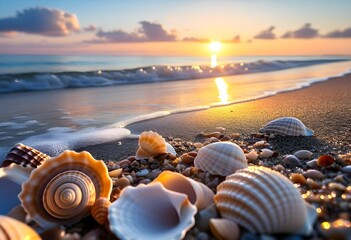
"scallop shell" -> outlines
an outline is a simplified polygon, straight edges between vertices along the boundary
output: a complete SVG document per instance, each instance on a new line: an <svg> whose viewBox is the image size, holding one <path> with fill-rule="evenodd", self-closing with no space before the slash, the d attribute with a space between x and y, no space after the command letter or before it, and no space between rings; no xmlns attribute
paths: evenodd
<svg viewBox="0 0 351 240"><path fill-rule="evenodd" d="M148 132L142 132L140 136L139 137L139 142L138 140L139 145L139 149L137 150L136 157L138 159L143 159L156 156L160 154L163 154L167 152L167 146L165 141L162 137L162 136L155 132L151 131L146 131Z"/></svg>
<svg viewBox="0 0 351 240"><path fill-rule="evenodd" d="M26 166L30 167L35 168L39 166L46 160L50 158L51 157L33 148L28 146L21 143L18 143L9 151L1 165L1 167L6 167L13 163L19 164L26 167Z"/></svg>
<svg viewBox="0 0 351 240"><path fill-rule="evenodd" d="M95 160L88 152L77 153L73 151L65 151L59 156L45 161L41 167L33 170L28 181L22 185L22 191L19 195L22 205L30 217L38 223L41 227L46 228L57 225L74 223L78 221L89 214L96 199L103 197L109 198L112 188L112 180L109 178L107 168L103 162Z"/></svg>
<svg viewBox="0 0 351 240"><path fill-rule="evenodd" d="M120 239L148 239L153 240L158 239L162 240L167 239L180 239L184 237L186 232L195 224L194 216L196 212L196 207L190 203L186 195L165 189L159 181L148 185L141 184L136 187L129 186L122 190L119 199L112 203L109 209L109 213L108 217L111 231Z"/></svg>
<svg viewBox="0 0 351 240"><path fill-rule="evenodd" d="M107 221L108 213L108 209L111 204L111 202L106 198L102 197L98 199L97 199L92 208L91 213L91 214L96 221L101 225L104 225Z"/></svg>
<svg viewBox="0 0 351 240"><path fill-rule="evenodd" d="M200 210L209 206L213 203L213 198L214 194L210 188L203 184L199 182L194 181L193 179L186 177L181 174L169 171L164 171L152 182L160 182L166 189L177 192L186 194L188 196L189 200L192 204L196 205L197 209Z"/></svg>
<svg viewBox="0 0 351 240"><path fill-rule="evenodd" d="M38 240L42 239L40 237L32 228L25 224L17 220L10 217L0 215L0 239L3 240L20 240L27 239L34 240Z"/></svg>
<svg viewBox="0 0 351 240"><path fill-rule="evenodd" d="M264 126L261 130L263 132L268 133L272 133L281 135L294 136L312 136L314 132L306 127L299 119L292 117L282 117L271 121Z"/></svg>
<svg viewBox="0 0 351 240"><path fill-rule="evenodd" d="M250 168L240 170L226 178L217 188L217 193L215 196L215 202L222 218L228 219L237 223L251 232L265 233L269 234L280 233L293 233L307 235L311 233L313 223L317 215L315 208L305 202L298 191L290 181L290 180L279 173L264 167L248 167Z"/></svg>
<svg viewBox="0 0 351 240"><path fill-rule="evenodd" d="M242 149L237 145L231 142L215 142L217 143L212 143L205 146L199 150L197 155L194 160L195 167L208 172L214 175L226 176L233 173L239 169L248 167L246 157Z"/></svg>

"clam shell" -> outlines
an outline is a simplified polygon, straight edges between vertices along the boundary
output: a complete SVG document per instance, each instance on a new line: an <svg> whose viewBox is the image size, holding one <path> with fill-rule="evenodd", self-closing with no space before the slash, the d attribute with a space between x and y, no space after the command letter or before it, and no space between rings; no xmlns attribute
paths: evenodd
<svg viewBox="0 0 351 240"><path fill-rule="evenodd" d="M17 220L10 217L0 215L0 239L3 240L20 240L27 239L34 240L38 240L42 239L40 237L32 228L25 224Z"/></svg>
<svg viewBox="0 0 351 240"><path fill-rule="evenodd" d="M190 178L186 177L181 174L169 171L164 171L152 182L160 182L166 189L177 192L186 194L188 196L189 200L192 204L196 205L197 209L200 210L209 206L213 203L213 198L214 194L210 188L203 184L199 182L197 182Z"/></svg>
<svg viewBox="0 0 351 240"><path fill-rule="evenodd" d="M263 132L268 133L272 133L280 135L295 136L311 136L313 135L313 131L307 128L299 119L292 117L282 117L271 121L264 126L261 130Z"/></svg>
<svg viewBox="0 0 351 240"><path fill-rule="evenodd" d="M112 233L120 239L161 239L182 239L187 231L195 224L194 216L196 212L196 207L190 203L186 195L165 189L160 182L156 182L147 185L141 184L136 187L127 187L123 189L118 200L112 203L109 209L109 213L108 217Z"/></svg>
<svg viewBox="0 0 351 240"><path fill-rule="evenodd" d="M22 143L18 143L9 151L1 165L1 167L6 167L10 165L11 163L15 163L26 167L30 167L35 168L41 165L43 161L44 161L50 158L51 157L33 148L23 144Z"/></svg>
<svg viewBox="0 0 351 240"><path fill-rule="evenodd" d="M286 177L279 173L264 167L248 167L250 168L240 170L229 176L217 188L217 193L215 196L215 202L222 218L228 219L237 223L251 232L266 233L270 234L277 233L296 233L306 235L311 233L313 223L317 215L315 208L305 203L299 192L290 181Z"/></svg>
<svg viewBox="0 0 351 240"><path fill-rule="evenodd" d="M92 208L91 213L91 214L96 221L101 225L104 225L107 221L108 213L108 209L111 204L111 202L106 198L102 197L98 199L97 199Z"/></svg>
<svg viewBox="0 0 351 240"><path fill-rule="evenodd" d="M140 134L138 144L139 142L139 149L137 150L136 157L138 159L143 159L156 156L160 154L163 154L167 152L167 146L165 141L162 137L162 136L155 132L151 131L146 131L148 132L143 132Z"/></svg>
<svg viewBox="0 0 351 240"><path fill-rule="evenodd" d="M95 160L88 152L77 153L73 151L65 151L60 156L46 160L41 167L33 170L28 181L22 185L22 191L19 195L22 205L29 216L39 224L42 228L48 228L57 225L74 223L78 221L89 214L96 199L103 197L109 198L112 188L112 181L108 175L107 168L103 162Z"/></svg>
<svg viewBox="0 0 351 240"><path fill-rule="evenodd" d="M246 157L242 149L237 145L233 143L229 142L218 142L216 143L212 143L205 146L199 150L197 155L194 160L195 167L208 172L214 175L226 176L233 173L239 169L248 167Z"/></svg>

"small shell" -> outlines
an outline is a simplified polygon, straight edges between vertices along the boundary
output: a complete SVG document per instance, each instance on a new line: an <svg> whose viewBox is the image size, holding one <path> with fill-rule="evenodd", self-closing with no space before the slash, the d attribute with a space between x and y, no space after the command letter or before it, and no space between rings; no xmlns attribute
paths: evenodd
<svg viewBox="0 0 351 240"><path fill-rule="evenodd" d="M233 143L229 142L218 142L207 145L199 150L197 155L194 160L194 166L204 171L207 171L213 175L217 175L226 176L233 173L239 169L248 167L246 157L242 149L237 145Z"/></svg>
<svg viewBox="0 0 351 240"><path fill-rule="evenodd" d="M263 132L268 133L272 133L281 135L294 136L311 136L313 135L313 131L307 128L299 119L292 117L282 117L271 121L264 126L261 130Z"/></svg>
<svg viewBox="0 0 351 240"><path fill-rule="evenodd" d="M6 167L10 165L11 163L15 163L21 165L25 167L30 167L35 168L39 166L46 160L50 158L51 157L31 147L25 145L21 143L18 143L11 149L4 159L4 160L1 165L1 167Z"/></svg>
<svg viewBox="0 0 351 240"><path fill-rule="evenodd" d="M263 158L269 158L273 156L274 153L275 152L269 149L262 149L260 153L260 156Z"/></svg>
<svg viewBox="0 0 351 240"><path fill-rule="evenodd" d="M209 222L210 227L212 235L217 239L230 240L235 240L239 239L240 234L240 230L238 226L235 222L225 219L219 219L211 218Z"/></svg>
<svg viewBox="0 0 351 240"><path fill-rule="evenodd" d="M104 225L107 221L108 213L108 209L111 204L111 202L106 198L102 197L98 199L97 199L93 206L92 205L91 214L96 221L101 225Z"/></svg>
<svg viewBox="0 0 351 240"><path fill-rule="evenodd" d="M59 156L45 161L40 168L34 169L31 173L30 178L22 186L22 191L19 196L23 207L31 218L44 228L48 228L57 225L74 223L89 214L96 199L103 197L109 198L112 188L112 181L108 175L107 168L103 161L97 161L87 152L77 153L73 151L65 151Z"/></svg>
<svg viewBox="0 0 351 240"><path fill-rule="evenodd" d="M298 158L301 159L307 159L312 158L310 157L314 154L313 153L307 150L298 150L300 151L296 151L293 155Z"/></svg>
<svg viewBox="0 0 351 240"><path fill-rule="evenodd" d="M190 203L186 195L165 189L159 181L148 185L141 184L136 187L127 187L123 189L118 200L112 203L109 209L109 213L108 217L112 233L120 239L170 239L180 239L184 237L186 232L195 224L194 216L197 208Z"/></svg>
<svg viewBox="0 0 351 240"><path fill-rule="evenodd" d="M39 240L41 239L39 235L32 228L25 224L17 220L10 217L0 215L0 239L3 240L21 240L26 239L35 240Z"/></svg>
<svg viewBox="0 0 351 240"><path fill-rule="evenodd" d="M149 131L148 132L144 132L140 134L139 139L139 149L137 150L136 157L138 159L143 159L156 156L167 152L167 146L165 141L162 137L162 136L155 132Z"/></svg>
<svg viewBox="0 0 351 240"><path fill-rule="evenodd" d="M227 176L226 180L217 187L217 193L215 196L215 202L222 218L228 219L233 221L245 228L251 232L266 233L270 234L277 233L297 233L305 235L309 235L312 230L313 223L317 215L314 207L306 204L298 191L290 181L286 177L279 173L264 167L251 167L239 170L234 174Z"/></svg>

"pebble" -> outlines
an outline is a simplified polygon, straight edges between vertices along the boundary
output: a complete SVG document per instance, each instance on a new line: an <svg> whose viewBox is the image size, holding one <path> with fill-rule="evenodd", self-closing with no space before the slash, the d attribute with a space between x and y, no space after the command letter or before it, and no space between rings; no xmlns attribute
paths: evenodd
<svg viewBox="0 0 351 240"><path fill-rule="evenodd" d="M342 172L349 174L351 174L351 165L347 165L349 166L346 166L342 168Z"/></svg>
<svg viewBox="0 0 351 240"><path fill-rule="evenodd" d="M328 186L331 190L335 190L344 191L346 190L346 187L343 185L339 183L331 182Z"/></svg>
<svg viewBox="0 0 351 240"><path fill-rule="evenodd" d="M65 235L65 232L64 227L60 226L58 226L46 230L40 234L40 237L43 239L58 240L62 240Z"/></svg>
<svg viewBox="0 0 351 240"><path fill-rule="evenodd" d="M105 236L104 238L103 234L104 235L102 231L103 230L101 230L97 228L95 229L94 229L90 231L83 236L82 240L92 240L103 239L107 237Z"/></svg>
<svg viewBox="0 0 351 240"><path fill-rule="evenodd" d="M302 174L296 173L294 173L290 175L290 178L293 183L304 185L306 183L306 179Z"/></svg>
<svg viewBox="0 0 351 240"><path fill-rule="evenodd" d="M246 154L247 159L250 161L256 161L259 155L255 150L251 150L248 154Z"/></svg>
<svg viewBox="0 0 351 240"><path fill-rule="evenodd" d="M203 232L199 232L196 236L196 240L210 240L210 237L207 233Z"/></svg>
<svg viewBox="0 0 351 240"><path fill-rule="evenodd" d="M312 168L318 168L319 167L317 163L318 160L316 159L312 159L314 160L311 160L307 162L306 161L306 165Z"/></svg>
<svg viewBox="0 0 351 240"><path fill-rule="evenodd" d="M293 155L298 158L301 159L309 159L313 154L313 153L307 150L298 150L300 151L296 151Z"/></svg>
<svg viewBox="0 0 351 240"><path fill-rule="evenodd" d="M254 143L253 147L256 148L261 148L266 147L266 143L263 139L262 141L257 141L259 142Z"/></svg>
<svg viewBox="0 0 351 240"><path fill-rule="evenodd" d="M223 136L220 140L221 141L231 141L231 138L228 136L227 135Z"/></svg>
<svg viewBox="0 0 351 240"><path fill-rule="evenodd" d="M196 148L202 148L203 146L203 144L199 142L197 142L192 145Z"/></svg>
<svg viewBox="0 0 351 240"><path fill-rule="evenodd" d="M209 231L210 228L209 223L210 219L213 218L218 218L219 216L218 212L214 203L208 207L198 212L195 217L195 225L202 231Z"/></svg>
<svg viewBox="0 0 351 240"><path fill-rule="evenodd" d="M110 167L112 167L116 164L112 161L108 161L108 166Z"/></svg>
<svg viewBox="0 0 351 240"><path fill-rule="evenodd" d="M131 161L127 159L125 159L118 162L118 163L121 167L128 166L131 164Z"/></svg>
<svg viewBox="0 0 351 240"><path fill-rule="evenodd" d="M221 133L223 133L226 129L227 128L221 127L216 127L215 130Z"/></svg>
<svg viewBox="0 0 351 240"><path fill-rule="evenodd" d="M285 170L284 166L280 165L282 164L276 164L278 165L274 166L274 170L278 171L279 172L284 171Z"/></svg>
<svg viewBox="0 0 351 240"><path fill-rule="evenodd" d="M323 155L319 156L319 157L317 161L318 166L325 167L329 166L335 162L333 161L335 161L333 157L326 155Z"/></svg>
<svg viewBox="0 0 351 240"><path fill-rule="evenodd" d="M114 177L112 178L117 178L121 177L123 170L124 169L120 168L109 172L108 174L111 178Z"/></svg>
<svg viewBox="0 0 351 240"><path fill-rule="evenodd" d="M313 189L317 189L321 188L320 184L319 184L312 179L311 178L307 178L306 183L309 187L309 188Z"/></svg>
<svg viewBox="0 0 351 240"><path fill-rule="evenodd" d="M274 153L275 152L269 149L262 149L260 153L260 157L267 158L269 158L273 156Z"/></svg>
<svg viewBox="0 0 351 240"><path fill-rule="evenodd" d="M302 167L302 165L300 161L296 156L292 155L290 155L286 156L283 160L283 163L290 166L297 166Z"/></svg>
<svg viewBox="0 0 351 240"><path fill-rule="evenodd" d="M230 136L232 139L236 139L240 137L240 134L238 133L234 133L230 134Z"/></svg>
<svg viewBox="0 0 351 240"><path fill-rule="evenodd" d="M144 179L140 181L139 184L145 184L145 185L150 183L152 181L149 179Z"/></svg>
<svg viewBox="0 0 351 240"><path fill-rule="evenodd" d="M308 170L304 173L303 174L306 178L317 179L323 179L325 177L324 174L319 171L314 169L309 169L311 170Z"/></svg>
<svg viewBox="0 0 351 240"><path fill-rule="evenodd" d="M115 180L114 179L113 186L118 187L120 187L122 189L130 185L130 182L128 178L127 177L123 177Z"/></svg>
<svg viewBox="0 0 351 240"><path fill-rule="evenodd" d="M155 169L151 171L149 175L149 178L152 180L158 177L158 176L162 171L159 169Z"/></svg>
<svg viewBox="0 0 351 240"><path fill-rule="evenodd" d="M182 155L181 158L182 162L189 165L193 164L194 160L194 157L187 153L186 153Z"/></svg>
<svg viewBox="0 0 351 240"><path fill-rule="evenodd" d="M137 176L140 177L144 177L148 175L149 174L149 170L147 169L143 169L137 172L136 173Z"/></svg>

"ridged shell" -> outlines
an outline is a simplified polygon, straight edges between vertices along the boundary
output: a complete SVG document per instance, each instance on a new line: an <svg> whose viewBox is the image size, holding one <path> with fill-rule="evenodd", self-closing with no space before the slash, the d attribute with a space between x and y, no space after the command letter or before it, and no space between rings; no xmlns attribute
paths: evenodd
<svg viewBox="0 0 351 240"><path fill-rule="evenodd" d="M155 132L151 131L146 131L148 132L143 132L140 134L138 144L139 142L139 149L137 150L136 157L138 159L143 159L156 156L167 152L167 146L165 141L162 137L162 136Z"/></svg>
<svg viewBox="0 0 351 240"><path fill-rule="evenodd" d="M21 143L18 143L9 151L1 165L1 167L6 167L13 163L19 164L26 167L30 167L35 168L39 166L46 160L50 158L51 157L33 148L28 146Z"/></svg>
<svg viewBox="0 0 351 240"><path fill-rule="evenodd" d="M96 199L103 197L109 198L112 188L112 180L109 178L107 168L103 162L95 160L88 152L77 153L73 151L65 151L59 156L45 161L41 167L32 171L29 180L22 185L22 191L19 195L22 205L31 218L37 222L41 227L46 228L61 224L68 224L76 222L89 214Z"/></svg>
<svg viewBox="0 0 351 240"><path fill-rule="evenodd" d="M214 175L226 176L233 173L239 169L248 167L246 157L242 149L237 145L233 143L229 142L215 142L207 145L199 150L197 155L194 160L194 166L202 170L207 171Z"/></svg>
<svg viewBox="0 0 351 240"><path fill-rule="evenodd" d="M152 182L160 182L166 189L177 192L186 194L189 200L192 204L196 205L197 209L200 210L209 206L213 203L213 198L214 194L211 189L210 189L205 185L199 182L197 182L190 178L186 177L181 174L174 172L168 171L164 171Z"/></svg>
<svg viewBox="0 0 351 240"><path fill-rule="evenodd" d="M147 185L141 184L136 187L127 187L123 189L118 200L112 203L109 209L109 213L108 217L111 231L120 239L147 239L154 240L159 239L161 240L182 239L187 231L195 224L194 216L196 212L196 207L190 203L186 195L165 189L160 182L156 182Z"/></svg>
<svg viewBox="0 0 351 240"><path fill-rule="evenodd" d="M110 200L106 198L101 198L97 199L91 210L91 214L96 221L101 225L104 225L107 221L108 213L108 209L111 204Z"/></svg>
<svg viewBox="0 0 351 240"><path fill-rule="evenodd" d="M42 239L40 237L32 228L25 224L17 220L10 217L0 215L0 239L3 240L24 240L28 239L33 240L38 240Z"/></svg>
<svg viewBox="0 0 351 240"><path fill-rule="evenodd" d="M279 173L264 167L248 167L250 168L239 170L225 179L217 188L217 193L215 196L215 202L222 218L228 219L237 223L251 232L265 233L269 234L276 233L292 233L309 235L312 230L312 226L316 216L315 208L305 203L299 192L290 181L290 180Z"/></svg>
<svg viewBox="0 0 351 240"><path fill-rule="evenodd" d="M313 131L307 128L299 119L292 117L282 117L271 121L264 126L264 127L260 130L266 133L272 133L281 135L294 136L311 136L313 135Z"/></svg>

